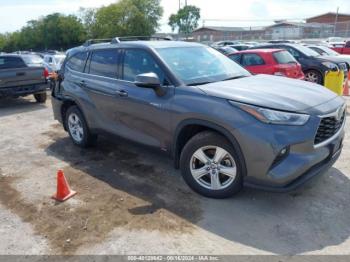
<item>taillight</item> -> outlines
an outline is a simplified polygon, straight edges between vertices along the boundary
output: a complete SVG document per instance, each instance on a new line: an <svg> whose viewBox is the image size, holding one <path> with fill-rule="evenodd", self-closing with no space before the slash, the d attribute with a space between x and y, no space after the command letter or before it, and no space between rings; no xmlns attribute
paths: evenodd
<svg viewBox="0 0 350 262"><path fill-rule="evenodd" d="M49 75L49 71L45 68L43 72L43 77L47 78Z"/></svg>

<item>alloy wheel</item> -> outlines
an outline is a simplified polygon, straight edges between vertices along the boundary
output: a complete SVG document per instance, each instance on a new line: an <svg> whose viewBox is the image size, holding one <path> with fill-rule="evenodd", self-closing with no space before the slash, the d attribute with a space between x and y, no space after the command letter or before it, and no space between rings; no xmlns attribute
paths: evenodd
<svg viewBox="0 0 350 262"><path fill-rule="evenodd" d="M80 119L77 114L73 113L71 113L68 118L68 127L71 135L74 140L79 143L82 142L82 141L84 137L84 131L82 123Z"/></svg>
<svg viewBox="0 0 350 262"><path fill-rule="evenodd" d="M192 156L190 162L190 170L192 175L196 182L200 184L203 187L213 190L221 190L226 188L230 186L234 181L236 177L237 173L237 169L236 164L233 157L224 149L220 147L216 146L206 146L198 149Z"/></svg>

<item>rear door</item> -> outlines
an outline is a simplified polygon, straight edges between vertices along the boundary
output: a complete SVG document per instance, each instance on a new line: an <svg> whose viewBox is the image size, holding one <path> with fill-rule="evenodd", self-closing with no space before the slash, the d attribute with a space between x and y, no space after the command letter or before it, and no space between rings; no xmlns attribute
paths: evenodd
<svg viewBox="0 0 350 262"><path fill-rule="evenodd" d="M268 65L263 58L263 57L256 53L245 53L243 54L242 55L242 66L246 68L249 71L254 74L270 74L272 73L271 66Z"/></svg>
<svg viewBox="0 0 350 262"><path fill-rule="evenodd" d="M117 78L118 74L119 52L117 48L109 48L107 49L91 50L84 73L84 78L81 85L83 90L88 94L88 98L92 103L93 109L88 111L93 112L95 122L98 127L110 133L121 135L121 125L116 117L115 111L118 106L117 94L118 88L118 82Z"/></svg>
<svg viewBox="0 0 350 262"><path fill-rule="evenodd" d="M150 51L141 49L132 49L124 49L121 62L120 79L118 82L118 93L115 97L115 101L113 109L113 114L114 120L120 127L121 134L125 137L141 143L159 148L165 149L170 137L170 114L169 112L174 94L175 89L170 83L164 71L160 62ZM151 72L156 73L167 92L163 96L159 95L152 89L139 87L134 84L135 78L138 74L147 73Z"/></svg>

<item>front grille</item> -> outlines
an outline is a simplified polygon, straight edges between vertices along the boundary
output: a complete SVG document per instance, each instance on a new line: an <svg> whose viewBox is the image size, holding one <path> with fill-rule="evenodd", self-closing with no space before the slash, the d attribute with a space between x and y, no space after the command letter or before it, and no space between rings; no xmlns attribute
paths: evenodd
<svg viewBox="0 0 350 262"><path fill-rule="evenodd" d="M314 142L315 146L316 145L325 141L330 138L338 132L342 126L343 123L345 119L346 112L347 111L343 109L340 119L335 116L326 117L322 118L319 126L317 132Z"/></svg>

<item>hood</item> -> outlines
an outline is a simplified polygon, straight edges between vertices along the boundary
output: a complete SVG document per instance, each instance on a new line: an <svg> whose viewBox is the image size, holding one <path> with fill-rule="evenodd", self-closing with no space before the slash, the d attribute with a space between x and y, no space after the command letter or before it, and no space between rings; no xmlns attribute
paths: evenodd
<svg viewBox="0 0 350 262"><path fill-rule="evenodd" d="M326 62L342 63L344 63L346 62L346 59L344 59L338 56L327 56L326 55L317 57L319 59Z"/></svg>
<svg viewBox="0 0 350 262"><path fill-rule="evenodd" d="M339 54L341 55L337 55L336 57L343 60L343 61L347 62L348 65L350 65L350 55L345 55Z"/></svg>
<svg viewBox="0 0 350 262"><path fill-rule="evenodd" d="M244 103L285 111L298 112L308 112L307 109L320 105L337 97L337 95L322 86L305 81L292 79L284 77L268 75L255 75L238 79L218 82L197 86L200 89L208 95Z"/></svg>

